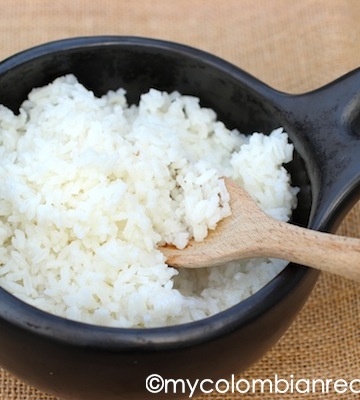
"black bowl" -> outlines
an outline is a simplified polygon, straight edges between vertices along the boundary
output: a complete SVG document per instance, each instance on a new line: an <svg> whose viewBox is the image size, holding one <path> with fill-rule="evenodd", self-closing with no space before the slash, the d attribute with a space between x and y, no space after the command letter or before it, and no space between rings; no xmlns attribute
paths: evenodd
<svg viewBox="0 0 360 400"><path fill-rule="evenodd" d="M123 86L127 90L129 103L137 103L140 94L152 87L168 91L175 90L200 97L203 106L212 107L229 128L237 128L246 133L257 131L269 132L280 125L285 128L295 146L295 157L289 168L294 184L300 187L299 205L293 216L293 223L319 230L334 231L345 214L359 197L360 191L360 116L360 71L356 71L317 91L297 96L277 92L227 62L201 51L177 44L162 41L127 37L92 37L63 40L36 47L13 56L0 64L0 102L16 111L31 89L48 83L57 77L69 73L75 74L82 83L98 95ZM284 271L257 293L239 304L217 315L197 322L170 327L151 329L127 329L99 327L72 321L48 314L23 303L0 288L0 364L18 377L42 390L64 398L79 399L143 399L149 396L145 378L155 373L165 379L215 380L226 378L245 369L264 354L283 334L304 304L316 281L318 272L302 266L290 264ZM181 396L188 397L189 391L183 392L181 385L174 388L159 385L157 399Z"/></svg>

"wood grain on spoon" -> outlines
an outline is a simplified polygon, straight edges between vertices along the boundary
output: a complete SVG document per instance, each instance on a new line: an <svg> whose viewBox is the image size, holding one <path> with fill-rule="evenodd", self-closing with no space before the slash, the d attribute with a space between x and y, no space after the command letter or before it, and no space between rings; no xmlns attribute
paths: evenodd
<svg viewBox="0 0 360 400"><path fill-rule="evenodd" d="M210 231L206 239L201 242L191 241L185 249L181 250L171 246L162 247L162 251L167 258L167 264L176 267L196 268L220 265L230 261L241 259L265 257L282 259L343 276L350 279L360 281L360 239L344 237L303 228L271 218L264 213L246 191L225 177L226 186L230 194L232 215L222 220L214 231Z"/></svg>

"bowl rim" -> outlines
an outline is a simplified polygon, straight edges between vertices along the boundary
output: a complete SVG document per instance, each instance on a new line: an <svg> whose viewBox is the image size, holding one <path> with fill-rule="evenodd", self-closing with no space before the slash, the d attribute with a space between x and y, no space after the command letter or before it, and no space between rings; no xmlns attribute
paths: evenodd
<svg viewBox="0 0 360 400"><path fill-rule="evenodd" d="M246 299L219 313L201 320L178 325L152 328L126 328L101 326L70 320L41 310L24 302L0 287L0 318L32 334L41 336L48 339L79 346L123 350L161 350L185 347L212 340L230 333L242 326L246 326L286 297L300 282L311 275L316 278L319 272L294 264L288 264L279 274L258 291ZM50 54L70 51L85 47L120 46L144 46L178 52L187 57L201 58L203 62L210 63L218 69L223 69L238 80L246 80L247 85L259 90L267 90L269 87L256 79L251 75L229 62L207 52L187 45L160 39L155 39L138 36L130 36L103 35L99 36L83 36L56 40L41 44L21 51L7 58L0 62L0 74L30 61Z"/></svg>

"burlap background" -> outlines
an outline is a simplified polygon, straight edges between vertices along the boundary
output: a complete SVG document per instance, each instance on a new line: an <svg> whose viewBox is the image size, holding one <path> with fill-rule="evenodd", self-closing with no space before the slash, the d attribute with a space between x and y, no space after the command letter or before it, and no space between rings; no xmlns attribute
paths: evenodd
<svg viewBox="0 0 360 400"><path fill-rule="evenodd" d="M291 93L308 91L324 84L355 68L360 65L360 2L356 0L182 0L175 1L163 0L106 0L98 1L80 0L50 1L40 0L10 1L0 0L0 59L33 45L59 38L84 35L105 34L136 35L167 39L198 47L218 55L234 63L274 87ZM243 378L273 378L275 373L286 379L292 374L294 378L351 379L360 378L360 324L359 320L360 302L360 285L328 275L322 275L309 301L288 332L282 339L264 358L242 375ZM22 383L4 371L0 371L0 400L54 400L54 398ZM203 395L196 400L271 399L324 399L323 393L275 395L258 393L250 395L231 394ZM360 237L360 205L356 205L338 230L341 234ZM325 396L329 400L339 397L344 399L357 398L350 394L338 395L333 392Z"/></svg>

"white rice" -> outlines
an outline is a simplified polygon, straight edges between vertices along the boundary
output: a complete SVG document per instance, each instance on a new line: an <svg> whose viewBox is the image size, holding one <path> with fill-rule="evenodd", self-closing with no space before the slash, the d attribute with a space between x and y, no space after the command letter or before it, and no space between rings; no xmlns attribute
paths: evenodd
<svg viewBox="0 0 360 400"><path fill-rule="evenodd" d="M71 319L100 325L130 327L150 327L170 325L197 320L219 312L248 297L279 273L286 263L278 260L254 260L232 263L224 267L199 270L178 270L168 267L158 246L171 242L182 249L192 237L203 241L209 229L214 229L218 221L230 214L229 197L221 177L227 175L246 188L268 214L287 221L296 203L296 189L291 187L289 176L283 165L292 159L293 148L282 128L275 130L268 136L258 133L248 136L227 129L212 110L200 107L199 99L174 92L169 94L152 89L142 96L138 106L128 106L124 90L111 91L99 98L80 84L72 74L57 79L46 87L33 89L17 115L0 105L0 285L24 301L46 311Z"/></svg>

